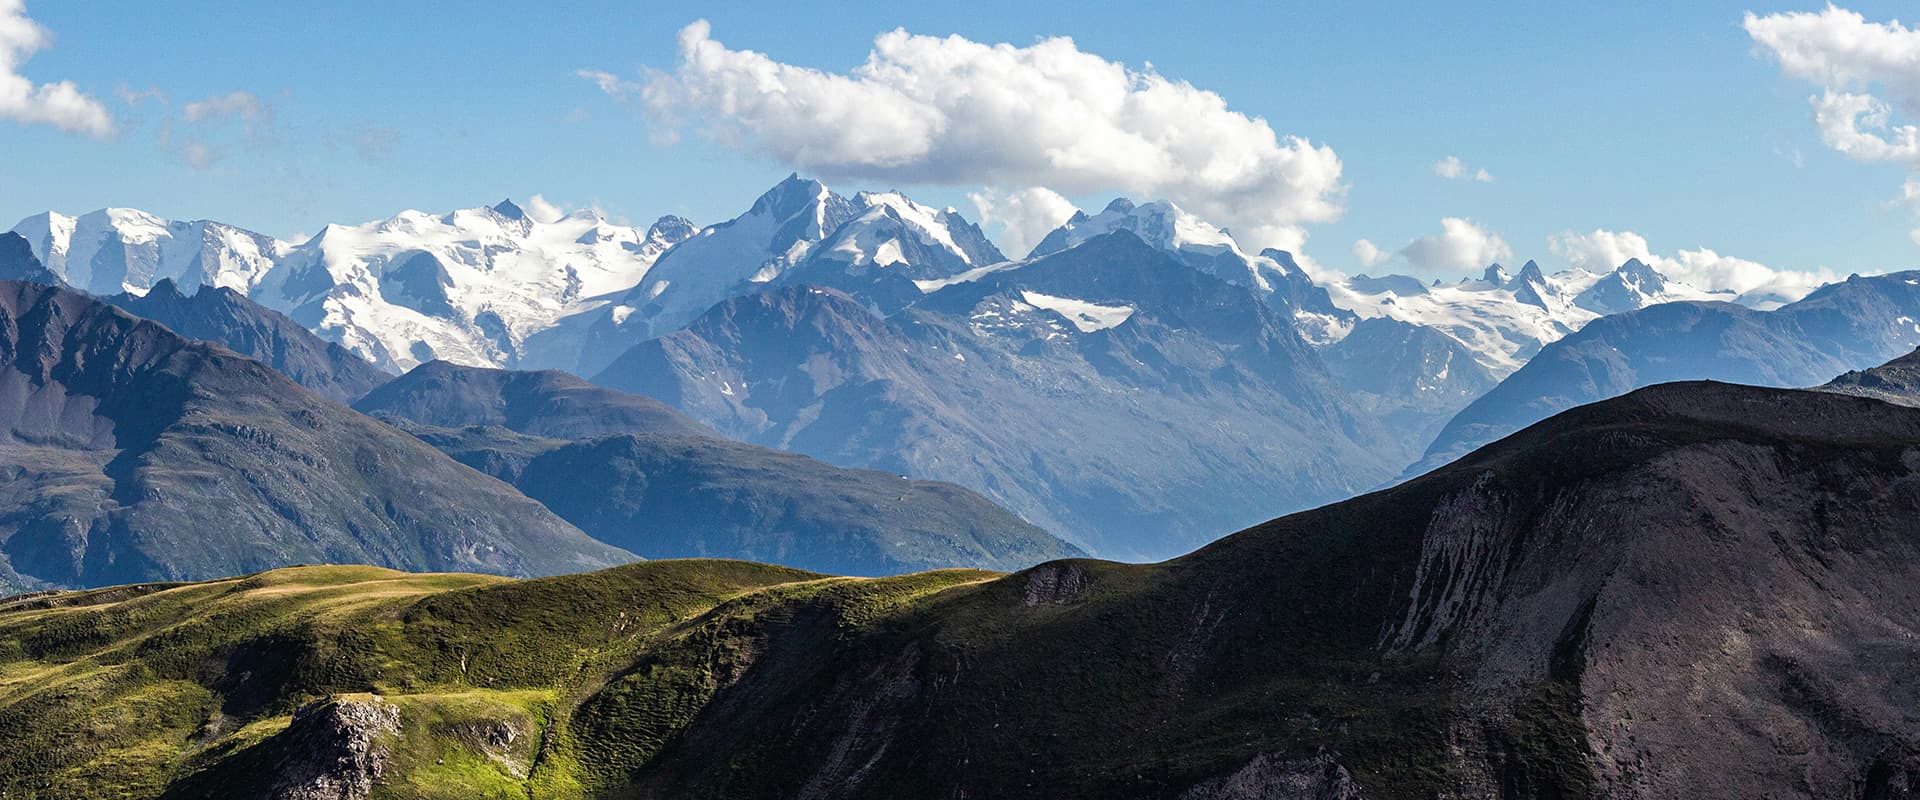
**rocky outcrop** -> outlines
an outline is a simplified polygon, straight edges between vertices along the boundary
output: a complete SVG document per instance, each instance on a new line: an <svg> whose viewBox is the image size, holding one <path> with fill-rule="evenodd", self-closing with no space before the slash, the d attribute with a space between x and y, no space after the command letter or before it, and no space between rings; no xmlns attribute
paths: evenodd
<svg viewBox="0 0 1920 800"><path fill-rule="evenodd" d="M269 796L274 800L363 800L369 796L385 770L391 748L382 740L399 734L400 709L377 695L354 697L334 697L309 703L296 711L288 727L281 735L284 756L278 767L279 777Z"/></svg>
<svg viewBox="0 0 1920 800"><path fill-rule="evenodd" d="M1309 758L1289 759L1270 753L1257 756L1237 771L1196 785L1181 795L1181 800L1361 800L1362 794L1350 774L1329 755L1322 754Z"/></svg>

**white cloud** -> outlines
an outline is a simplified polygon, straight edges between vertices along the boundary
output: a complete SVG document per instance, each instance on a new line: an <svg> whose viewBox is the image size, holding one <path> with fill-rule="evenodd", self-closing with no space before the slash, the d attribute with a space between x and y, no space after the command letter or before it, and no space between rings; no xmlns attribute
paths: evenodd
<svg viewBox="0 0 1920 800"><path fill-rule="evenodd" d="M1340 160L1331 148L1276 133L1266 120L1231 110L1219 94L1081 51L1069 37L1047 38L1025 47L908 34L902 29L879 35L865 63L844 75L786 64L754 51L734 50L711 38L709 24L699 20L679 32L680 62L672 72L652 72L643 83L629 83L601 71L578 73L614 96L640 101L659 131L691 129L723 145L768 157L821 176L916 184L1008 186L1046 185L1073 194L1119 191L1171 200L1204 217L1227 224L1253 247L1301 241L1305 225L1337 219L1345 209Z"/></svg>
<svg viewBox="0 0 1920 800"><path fill-rule="evenodd" d="M536 193L529 198L526 205L526 213L537 222L550 223L561 219L566 213L563 209Z"/></svg>
<svg viewBox="0 0 1920 800"><path fill-rule="evenodd" d="M1436 176L1450 180L1459 179L1468 179L1478 182L1491 182L1495 179L1490 172L1483 168L1470 168L1460 157L1449 155L1432 165L1432 171Z"/></svg>
<svg viewBox="0 0 1920 800"><path fill-rule="evenodd" d="M1821 285L1838 280L1842 277L1826 267L1810 270L1780 270L1754 261L1722 255L1711 249L1678 250L1672 257L1653 253L1644 237L1634 232L1597 229L1587 233L1565 232L1549 237L1549 249L1575 267L1595 271L1610 271L1630 259L1638 259L1670 278L1706 291L1729 291L1751 301L1770 300L1788 302L1799 299Z"/></svg>
<svg viewBox="0 0 1920 800"><path fill-rule="evenodd" d="M187 103L182 110L184 118L189 122L229 118L253 119L259 117L264 111L264 105L254 94L244 91L233 91L226 94L213 96L197 101Z"/></svg>
<svg viewBox="0 0 1920 800"><path fill-rule="evenodd" d="M36 85L18 71L33 54L52 44L52 35L27 16L23 0L0 0L0 118L27 124L49 124L63 131L103 138L112 135L115 129L113 119L102 103L83 92L70 80Z"/></svg>
<svg viewBox="0 0 1920 800"><path fill-rule="evenodd" d="M982 225L996 230L997 244L1009 258L1024 258L1047 234L1061 225L1079 209L1058 193L1043 187L1030 187L1015 191L986 190L967 194L978 212Z"/></svg>
<svg viewBox="0 0 1920 800"><path fill-rule="evenodd" d="M1391 259L1393 254L1383 250L1369 240L1364 238L1355 241L1350 250L1356 261L1364 268L1369 268L1377 266Z"/></svg>
<svg viewBox="0 0 1920 800"><path fill-rule="evenodd" d="M1764 15L1747 13L1742 24L1754 42L1756 51L1775 59L1784 75L1819 85L1821 93L1810 98L1815 123L1823 142L1837 152L1857 161L1897 164L1910 171L1920 170L1920 125L1895 123L1895 114L1910 119L1920 115L1920 28L1909 28L1896 20L1884 23L1870 22L1858 13L1831 5L1819 12L1793 12ZM1920 214L1909 179L1901 200ZM1920 244L1920 229L1910 235Z"/></svg>
<svg viewBox="0 0 1920 800"><path fill-rule="evenodd" d="M1442 219L1442 233L1417 238L1398 251L1415 265L1430 269L1475 269L1512 257L1512 250L1502 238L1467 219L1455 217Z"/></svg>
<svg viewBox="0 0 1920 800"><path fill-rule="evenodd" d="M1563 258L1573 267L1596 272L1610 271L1629 260L1637 258L1650 264L1653 258L1647 239L1632 231L1622 232L1596 229L1589 233L1564 232L1550 236L1548 242L1550 251Z"/></svg>

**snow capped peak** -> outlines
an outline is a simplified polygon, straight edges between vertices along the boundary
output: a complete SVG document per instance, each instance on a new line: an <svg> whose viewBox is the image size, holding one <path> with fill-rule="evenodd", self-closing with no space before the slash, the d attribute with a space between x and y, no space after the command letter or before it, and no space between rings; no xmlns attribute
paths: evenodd
<svg viewBox="0 0 1920 800"><path fill-rule="evenodd" d="M820 181L801 178L797 173L793 173L757 198L746 216L769 216L779 220L789 219L835 196Z"/></svg>
<svg viewBox="0 0 1920 800"><path fill-rule="evenodd" d="M806 259L821 241L857 214L856 204L828 190L824 184L795 174L787 177L759 197L745 214L701 230L664 252L644 280L622 296L618 306L645 311L629 318L651 330L663 332L680 326L745 285L770 283ZM621 325L630 317L623 315Z"/></svg>
<svg viewBox="0 0 1920 800"><path fill-rule="evenodd" d="M1305 271L1299 266L1291 252L1274 248L1266 248L1261 251L1260 256L1274 262L1285 274L1305 276Z"/></svg>
<svg viewBox="0 0 1920 800"><path fill-rule="evenodd" d="M272 259L282 251L281 245L270 237L222 224L205 221L171 221L137 209L109 207L75 217L49 212L24 219L16 228L48 270L75 287L95 294L143 293L157 280L173 276L193 285L208 284L244 288L270 267Z"/></svg>
<svg viewBox="0 0 1920 800"><path fill-rule="evenodd" d="M1726 299L1670 279L1653 267L1636 258L1632 258L1610 272L1596 277L1574 297L1574 304L1602 315L1638 309L1657 303L1688 300Z"/></svg>
<svg viewBox="0 0 1920 800"><path fill-rule="evenodd" d="M1277 250L1285 259L1266 254L1250 255L1241 249L1228 231L1210 223L1166 200L1137 203L1124 197L1113 200L1102 212L1089 216L1079 212L1043 239L1028 256L1030 260L1078 246L1094 238L1119 231L1129 232L1150 246L1173 254L1189 266L1233 283L1248 286L1264 296L1272 296L1278 283L1291 274L1303 276L1291 255Z"/></svg>
<svg viewBox="0 0 1920 800"><path fill-rule="evenodd" d="M1497 288L1505 288L1511 277L1499 263L1493 263L1484 270L1481 280Z"/></svg>
<svg viewBox="0 0 1920 800"><path fill-rule="evenodd" d="M1521 284L1544 284L1546 279L1541 269L1536 261L1529 259L1524 265L1514 280Z"/></svg>
<svg viewBox="0 0 1920 800"><path fill-rule="evenodd" d="M669 240L673 243L689 238L695 234L698 229L689 219L675 215L663 215L654 222L648 229L648 239L656 239Z"/></svg>
<svg viewBox="0 0 1920 800"><path fill-rule="evenodd" d="M505 219L517 221L527 220L528 218L524 210L509 199L504 199L490 209Z"/></svg>
<svg viewBox="0 0 1920 800"><path fill-rule="evenodd" d="M1185 211L1171 202L1162 200L1136 204L1126 197L1114 199L1101 213L1088 217L1077 215L1051 233L1034 249L1029 258L1051 254L1083 243L1089 239L1120 230L1129 231L1150 245L1171 252L1201 254L1210 257L1229 252L1244 256L1228 232Z"/></svg>

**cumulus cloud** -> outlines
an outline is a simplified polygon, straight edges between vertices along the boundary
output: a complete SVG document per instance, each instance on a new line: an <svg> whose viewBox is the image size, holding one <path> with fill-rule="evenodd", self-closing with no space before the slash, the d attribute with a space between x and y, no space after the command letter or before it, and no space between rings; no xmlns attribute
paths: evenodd
<svg viewBox="0 0 1920 800"><path fill-rule="evenodd" d="M1432 170L1436 176L1450 180L1463 179L1469 179L1478 182L1492 182L1494 178L1490 172L1483 168L1470 168L1463 160L1456 156L1450 155L1432 164Z"/></svg>
<svg viewBox="0 0 1920 800"><path fill-rule="evenodd" d="M1502 238L1465 218L1449 217L1442 219L1442 233L1416 238L1398 252L1415 265L1430 269L1475 269L1512 257L1512 250Z"/></svg>
<svg viewBox="0 0 1920 800"><path fill-rule="evenodd" d="M83 134L99 138L110 136L115 130L114 120L101 102L83 92L71 81L37 84L20 73L20 68L35 53L52 44L51 34L27 16L23 0L0 0L0 118L26 124L48 124L66 132Z"/></svg>
<svg viewBox="0 0 1920 800"><path fill-rule="evenodd" d="M1920 170L1920 125L1896 123L1895 115L1910 119L1920 115L1920 28L1909 28L1897 21L1871 22L1856 12L1830 5L1820 12L1792 12L1763 15L1747 13L1742 24L1760 54L1775 60L1784 75L1818 85L1822 92L1810 98L1815 124L1824 143L1837 152L1857 161L1898 164L1910 171ZM1920 229L1912 235L1920 243Z"/></svg>
<svg viewBox="0 0 1920 800"><path fill-rule="evenodd" d="M1023 258L1049 233L1067 221L1078 209L1062 195L1044 187L1030 187L1016 191L988 190L970 193L968 197L977 210L982 225L994 231L998 246L1011 258Z"/></svg>
<svg viewBox="0 0 1920 800"><path fill-rule="evenodd" d="M1566 231L1550 236L1548 241L1550 251L1566 260L1572 267L1598 272L1609 271L1631 259L1639 259L1650 264L1653 258L1648 242L1644 237L1631 231L1619 232L1602 229L1596 229L1588 233Z"/></svg>
<svg viewBox="0 0 1920 800"><path fill-rule="evenodd" d="M1393 254L1383 250L1369 240L1364 238L1355 241L1350 250L1353 257L1364 268L1369 268L1377 266L1391 259Z"/></svg>
<svg viewBox="0 0 1920 800"><path fill-rule="evenodd" d="M709 24L698 20L679 32L680 63L670 72L653 72L636 83L590 69L579 74L612 95L641 103L657 131L691 130L718 143L830 178L967 186L1048 186L1072 194L1118 191L1171 200L1204 217L1226 223L1252 246L1300 242L1307 224L1337 219L1345 208L1340 159L1330 147L1276 133L1267 120L1231 110L1219 94L1081 51L1069 37L1047 38L1025 47L909 34L902 29L879 35L864 64L844 74L790 65L753 51L731 49L712 38Z"/></svg>
<svg viewBox="0 0 1920 800"><path fill-rule="evenodd" d="M1822 285L1842 278L1831 269L1781 270L1754 261L1723 255L1709 248L1681 250L1670 256L1654 253L1644 237L1634 232L1597 229L1587 233L1568 231L1549 237L1549 249L1574 267L1594 271L1610 271L1630 259L1638 259L1670 278L1702 290L1731 292L1752 303L1789 302L1799 299Z"/></svg>

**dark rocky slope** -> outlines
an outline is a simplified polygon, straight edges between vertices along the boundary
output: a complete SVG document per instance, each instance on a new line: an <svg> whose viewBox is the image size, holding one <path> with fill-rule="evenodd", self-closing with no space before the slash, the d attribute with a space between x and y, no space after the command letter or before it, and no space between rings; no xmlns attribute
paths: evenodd
<svg viewBox="0 0 1920 800"><path fill-rule="evenodd" d="M1873 398L1900 405L1920 407L1920 349L1878 366L1863 370L1850 371L1819 387L1823 391Z"/></svg>
<svg viewBox="0 0 1920 800"><path fill-rule="evenodd" d="M0 785L153 797L162 787L267 785L288 756L294 711L348 692L377 692L400 712L379 792L448 797L454 785L544 796L646 797L1479 798L1902 798L1920 776L1920 453L1920 410L1827 393L1690 383L1659 386L1564 413L1398 488L1272 521L1165 564L1134 566L1070 559L999 578L956 571L861 582L726 562L657 562L541 581L289 571L191 587L139 587L26 599L0 608L0 660L21 682L0 698ZM135 653L144 670L103 670L104 654Z"/></svg>
<svg viewBox="0 0 1920 800"><path fill-rule="evenodd" d="M592 540L511 488L461 465L410 437L306 391L269 367L215 345L193 341L73 291L35 284L0 281L0 466L7 478L0 482L0 586L83 585L162 579L200 579L297 563L368 563L422 570L470 570L517 575L548 574L622 563L632 556Z"/></svg>
<svg viewBox="0 0 1920 800"><path fill-rule="evenodd" d="M238 292L223 287L201 286L191 296L183 294L172 279L161 279L144 296L124 293L101 299L136 316L158 322L185 337L218 343L236 352L265 363L307 389L336 402L350 403L393 377L340 346L322 339L278 312L259 305Z"/></svg>
<svg viewBox="0 0 1920 800"><path fill-rule="evenodd" d="M60 278L49 270L33 255L30 242L18 234L9 231L0 233L0 280L14 280L56 285L64 285Z"/></svg>

